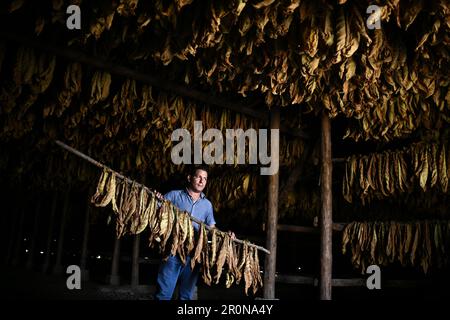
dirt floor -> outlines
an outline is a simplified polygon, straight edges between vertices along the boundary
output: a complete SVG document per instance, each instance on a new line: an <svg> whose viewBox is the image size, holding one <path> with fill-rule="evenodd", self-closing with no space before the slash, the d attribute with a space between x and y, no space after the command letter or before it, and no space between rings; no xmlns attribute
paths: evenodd
<svg viewBox="0 0 450 320"><path fill-rule="evenodd" d="M82 282L80 291L76 289L70 290L66 286L67 274L56 275L22 267L3 266L0 269L1 297L6 300L152 300L155 289L154 283L132 287L125 278L122 285L114 286L107 284L106 279L102 281L97 277L91 277L91 280ZM429 287L421 288L417 287L403 288L382 288L382 290L370 290L360 287L333 287L333 300L379 300L402 299L436 300L449 299L450 295L444 284L438 287ZM235 285L228 289L220 285L206 286L200 280L197 294L199 300L253 300L258 299L258 294L254 296L246 296L242 285ZM282 300L319 300L318 288L305 285L276 283L276 298ZM448 279L442 280L448 284Z"/></svg>
<svg viewBox="0 0 450 320"><path fill-rule="evenodd" d="M82 281L80 290L75 289L69 290L66 285L67 276L63 275L45 274L38 271L26 269L22 267L17 268L1 266L0 273L1 291L4 299L19 300L49 299L50 300L60 299L65 300L153 300L153 295L156 287L152 284L133 287L126 285L113 286L97 281ZM200 284L198 288L198 299L203 300L240 299L254 299L250 297L246 297L241 286L236 286L232 288L228 289L217 286L210 287Z"/></svg>

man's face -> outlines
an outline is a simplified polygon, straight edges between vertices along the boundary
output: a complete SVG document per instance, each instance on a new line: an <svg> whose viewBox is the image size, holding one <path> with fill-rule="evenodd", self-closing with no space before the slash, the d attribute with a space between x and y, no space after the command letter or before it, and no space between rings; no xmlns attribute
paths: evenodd
<svg viewBox="0 0 450 320"><path fill-rule="evenodd" d="M206 185L207 181L207 177L208 175L206 171L200 169L196 170L196 174L193 176L189 175L188 178L189 184L191 189L195 192L202 192Z"/></svg>

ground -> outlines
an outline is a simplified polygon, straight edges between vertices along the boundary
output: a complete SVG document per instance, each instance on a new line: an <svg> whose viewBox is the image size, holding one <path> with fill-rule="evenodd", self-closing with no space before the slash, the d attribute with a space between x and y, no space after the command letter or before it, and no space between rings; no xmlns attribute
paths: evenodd
<svg viewBox="0 0 450 320"><path fill-rule="evenodd" d="M0 274L1 292L3 300L124 300L153 300L153 294L156 287L152 284L133 287L126 284L115 286L109 285L104 281L93 280L81 283L81 290L68 290L66 284L67 275L55 275L27 269L23 267L0 266ZM415 299L436 300L449 299L449 293L444 284L438 287L412 287L399 289L385 287L380 290L371 290L359 287L333 287L333 300L368 300ZM207 286L199 282L198 291L198 300L254 300L255 296L245 296L242 286L233 286L228 289L220 285ZM318 288L304 285L292 284L276 284L276 298L283 300L319 300ZM443 283L449 283L448 279L442 279Z"/></svg>
<svg viewBox="0 0 450 320"><path fill-rule="evenodd" d="M2 294L4 299L22 299L29 300L40 299L87 300L153 300L153 294L155 290L155 285L140 285L136 287L132 287L128 285L113 286L97 281L92 281L82 282L81 286L81 290L68 290L66 284L66 275L55 275L27 269L22 267L17 268L1 266L1 280ZM200 283L198 290L198 299L205 300L234 299L250 299L241 292L243 287L237 287L226 289L219 286L208 287Z"/></svg>

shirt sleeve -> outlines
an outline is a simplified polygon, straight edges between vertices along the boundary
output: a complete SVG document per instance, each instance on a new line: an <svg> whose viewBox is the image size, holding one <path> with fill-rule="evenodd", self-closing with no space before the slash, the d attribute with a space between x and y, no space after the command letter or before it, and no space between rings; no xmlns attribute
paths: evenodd
<svg viewBox="0 0 450 320"><path fill-rule="evenodd" d="M171 192L166 193L164 196L165 199L171 201L169 202L174 202L175 194L175 192L173 191L169 191Z"/></svg>
<svg viewBox="0 0 450 320"><path fill-rule="evenodd" d="M168 200L173 203L174 197L174 193L175 195L174 191L171 191L167 193L163 196L164 198L164 199ZM157 202L157 208L160 208L162 204L162 201L158 199Z"/></svg>

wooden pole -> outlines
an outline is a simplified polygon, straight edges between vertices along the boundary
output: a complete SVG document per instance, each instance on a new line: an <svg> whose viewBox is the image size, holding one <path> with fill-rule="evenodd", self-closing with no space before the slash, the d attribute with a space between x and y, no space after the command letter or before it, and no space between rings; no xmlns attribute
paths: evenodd
<svg viewBox="0 0 450 320"><path fill-rule="evenodd" d="M131 286L136 288L139 284L139 268L140 238L140 234L136 234L133 238L133 247L132 251L131 268ZM143 182L144 185L146 183L145 174L142 174L143 178L142 182Z"/></svg>
<svg viewBox="0 0 450 320"><path fill-rule="evenodd" d="M139 284L139 264L140 244L140 234L136 234L133 239L133 244L132 257L131 264L132 262L131 275L131 286L136 288ZM143 184L145 184L146 183L145 176L143 173L144 178L143 180Z"/></svg>
<svg viewBox="0 0 450 320"><path fill-rule="evenodd" d="M277 228L279 232L280 231L294 232L303 233L320 233L321 230L319 228L315 227L302 226L294 225L278 224ZM344 229L346 225L345 223L333 223L332 226L333 231L337 231L342 232Z"/></svg>
<svg viewBox="0 0 450 320"><path fill-rule="evenodd" d="M31 238L30 249L28 253L28 259L27 257L26 268L30 270L33 266L37 240L39 228L39 219L41 208L42 201L41 197L38 196L38 197L35 209L33 228Z"/></svg>
<svg viewBox="0 0 450 320"><path fill-rule="evenodd" d="M2 251L7 250L8 240L9 239L11 238L7 232L3 232L0 236L0 250ZM9 222L10 214L9 216L1 212L0 217L2 226L9 226ZM9 263L7 262L6 255L1 258L1 263L5 264ZM5 195L1 195L0 201L1 200L6 199L9 197Z"/></svg>
<svg viewBox="0 0 450 320"><path fill-rule="evenodd" d="M45 253L45 258L44 263L42 268L42 272L46 273L50 265L51 252L52 246L52 241L54 229L54 223L58 200L58 194L59 193L55 192L52 201L51 212L50 210L49 226L47 236L46 248Z"/></svg>
<svg viewBox="0 0 450 320"><path fill-rule="evenodd" d="M7 231L8 243L6 251L6 255L4 255L4 260L5 264L8 264L12 262L13 253L13 249L15 244L14 238L15 239L14 235L16 232L17 227L18 229L19 217L16 210L13 214L9 215L10 217L10 222L7 222Z"/></svg>
<svg viewBox="0 0 450 320"><path fill-rule="evenodd" d="M322 159L321 182L322 204L320 224L321 234L321 247L320 251L321 257L320 297L321 300L331 300L332 296L332 165L331 134L331 127L330 120L327 114L324 112L321 119L322 127L322 136L321 149Z"/></svg>
<svg viewBox="0 0 450 320"><path fill-rule="evenodd" d="M16 242L14 252L12 263L12 266L16 266L19 265L21 258L22 252L21 252L23 240L23 233L25 217L26 205L22 204L20 215L19 226L16 238Z"/></svg>
<svg viewBox="0 0 450 320"><path fill-rule="evenodd" d="M89 239L90 223L90 217L91 209L90 198L88 197L89 200L87 201L85 217L84 222L83 238L81 252L80 262L80 266L82 278L83 281L88 281L89 279L89 271L87 270L87 266L88 244ZM92 188L89 188L89 194L92 194Z"/></svg>
<svg viewBox="0 0 450 320"><path fill-rule="evenodd" d="M133 242L132 260L131 281L131 286L136 287L139 285L139 254L140 238L140 234L136 234L134 237Z"/></svg>
<svg viewBox="0 0 450 320"><path fill-rule="evenodd" d="M61 274L63 270L62 263L63 247L64 245L65 229L67 213L69 208L69 190L67 190L64 195L64 201L61 219L60 226L59 234L57 240L57 249L56 262L53 271L54 274Z"/></svg>
<svg viewBox="0 0 450 320"><path fill-rule="evenodd" d="M279 175L278 171L276 174L269 176L268 199L267 235L266 246L271 253L271 254L265 257L264 286L264 292L263 294L265 299L275 299L275 284L276 262L277 236L278 210ZM280 113L278 108L271 109L270 129L279 129L280 125ZM273 157L278 157L278 155L271 155L273 161Z"/></svg>
<svg viewBox="0 0 450 320"><path fill-rule="evenodd" d="M112 261L111 270L111 274L109 278L109 281L110 285L119 285L120 283L119 269L120 255L120 248L121 240L115 237L115 238Z"/></svg>
<svg viewBox="0 0 450 320"><path fill-rule="evenodd" d="M127 181L129 183L136 185L136 186L145 190L150 194L154 195L155 191L150 189L144 185L129 178L121 174L105 165L75 149L56 139L55 143L59 146L100 168L105 169L109 171L114 173L117 178ZM204 225L206 229L210 231L212 228L201 221L195 218L196 217L189 216L190 219L200 225ZM270 251L264 248L248 242L246 242L248 246L253 247L266 253L270 255ZM235 238L233 241L242 244L246 241ZM215 228L216 232L225 234L225 232L218 230L220 229Z"/></svg>

